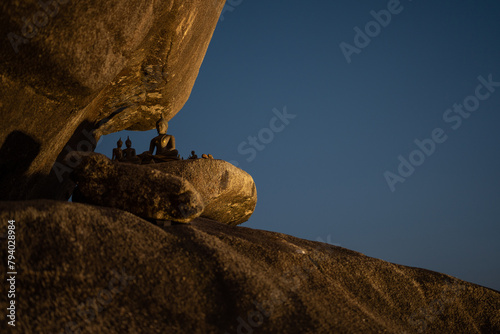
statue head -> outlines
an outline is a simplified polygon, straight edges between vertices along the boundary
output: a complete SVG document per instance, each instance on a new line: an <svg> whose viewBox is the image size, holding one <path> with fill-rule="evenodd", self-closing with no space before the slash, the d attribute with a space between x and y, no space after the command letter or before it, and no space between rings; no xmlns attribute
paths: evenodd
<svg viewBox="0 0 500 334"><path fill-rule="evenodd" d="M130 148L132 143L131 144L131 140L128 138L130 137L128 137L125 143L127 148Z"/></svg>
<svg viewBox="0 0 500 334"><path fill-rule="evenodd" d="M159 134L166 134L166 133L168 129L168 122L163 118L163 114L162 117L158 120L156 124L156 128Z"/></svg>
<svg viewBox="0 0 500 334"><path fill-rule="evenodd" d="M123 143L121 139L121 137L117 142L117 147L120 148L122 147Z"/></svg>

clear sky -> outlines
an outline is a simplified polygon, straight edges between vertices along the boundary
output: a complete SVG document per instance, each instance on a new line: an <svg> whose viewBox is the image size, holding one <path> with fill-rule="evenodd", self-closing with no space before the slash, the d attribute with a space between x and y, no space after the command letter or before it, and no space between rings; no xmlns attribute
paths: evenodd
<svg viewBox="0 0 500 334"><path fill-rule="evenodd" d="M187 158L191 150L233 162L253 176L257 186L258 202L255 213L243 226L280 232L307 239L328 242L391 262L438 271L475 283L500 290L500 41L500 3L495 0L448 0L354 1L350 0L268 1L228 0L223 16L219 22L190 98L181 112L170 121L169 134L174 135L181 155ZM118 137L130 136L138 153L145 151L156 134L155 130L144 132L124 132L103 137L95 151L110 155Z"/></svg>

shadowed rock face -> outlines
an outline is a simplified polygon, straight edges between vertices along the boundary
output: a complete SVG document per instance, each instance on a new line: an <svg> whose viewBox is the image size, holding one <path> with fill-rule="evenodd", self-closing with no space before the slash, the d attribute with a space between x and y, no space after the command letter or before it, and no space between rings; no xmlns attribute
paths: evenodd
<svg viewBox="0 0 500 334"><path fill-rule="evenodd" d="M19 317L15 327L22 333L62 333L65 329L93 333L225 333L331 333L500 333L500 293L435 272L393 264L339 247L303 240L282 234L226 225L199 218L188 225L169 226L161 228L121 210L72 203L41 200L25 202L0 202L0 229L6 232L8 219L16 219L16 253L18 294L16 298ZM3 238L0 256L4 259L8 256ZM6 298L0 298L0 308L7 309Z"/></svg>
<svg viewBox="0 0 500 334"><path fill-rule="evenodd" d="M68 199L72 188L66 183L70 172L66 170L55 172L53 166L56 160L61 163L64 156L71 150L93 150L96 138L102 135L127 129L136 130L151 130L162 112L167 121L176 114L188 99L225 0L164 0L61 1L7 0L0 3L0 71L0 147L7 151L13 147L5 147L6 140L11 133L21 133L37 146L39 151L25 171L6 174L0 169L0 184L17 184L2 189L1 199L50 198Z"/></svg>

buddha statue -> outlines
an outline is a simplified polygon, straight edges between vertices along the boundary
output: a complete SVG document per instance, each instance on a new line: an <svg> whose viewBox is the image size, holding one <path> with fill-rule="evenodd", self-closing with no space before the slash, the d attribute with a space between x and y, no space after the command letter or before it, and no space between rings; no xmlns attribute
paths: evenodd
<svg viewBox="0 0 500 334"><path fill-rule="evenodd" d="M178 152L175 148L175 137L166 133L168 129L168 123L163 117L157 121L156 126L158 136L152 139L150 143L150 149L139 156L141 159L143 164L152 163L157 163L166 162L174 160L179 160ZM156 151L156 154L152 154Z"/></svg>
<svg viewBox="0 0 500 334"><path fill-rule="evenodd" d="M191 157L190 155L188 159L198 159L198 157L195 153L195 151L191 151Z"/></svg>
<svg viewBox="0 0 500 334"><path fill-rule="evenodd" d="M129 137L128 137L125 143L126 144L126 148L123 152L123 158L119 161L125 162L136 163L140 164L141 162L140 158L136 155L136 153L135 149L131 148L132 144L132 143Z"/></svg>
<svg viewBox="0 0 500 334"><path fill-rule="evenodd" d="M118 161L122 159L123 159L123 152L121 148L123 144L123 143L120 138L117 143L117 148L114 148L112 152L112 160L116 160Z"/></svg>

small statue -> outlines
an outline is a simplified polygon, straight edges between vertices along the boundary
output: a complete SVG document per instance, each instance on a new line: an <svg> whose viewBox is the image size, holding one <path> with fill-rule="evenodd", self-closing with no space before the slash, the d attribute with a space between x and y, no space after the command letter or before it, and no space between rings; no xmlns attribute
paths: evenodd
<svg viewBox="0 0 500 334"><path fill-rule="evenodd" d="M157 121L156 125L158 136L152 139L150 143L150 149L138 156L142 159L142 164L167 162L174 160L180 160L178 150L175 149L175 137L166 133L168 129L168 123L162 116L160 120ZM156 148L156 153L154 156L153 154Z"/></svg>
<svg viewBox="0 0 500 334"><path fill-rule="evenodd" d="M125 162L136 163L140 164L141 162L140 158L136 155L136 153L135 149L131 148L132 144L132 143L129 137L128 137L125 143L126 144L126 148L123 152L123 158L119 161Z"/></svg>
<svg viewBox="0 0 500 334"><path fill-rule="evenodd" d="M198 157L195 153L195 151L191 151L191 156L188 157L188 159L198 159Z"/></svg>
<svg viewBox="0 0 500 334"><path fill-rule="evenodd" d="M123 143L120 138L117 143L117 148L114 148L112 152L112 160L119 160L123 159L123 152L121 148L123 144Z"/></svg>

